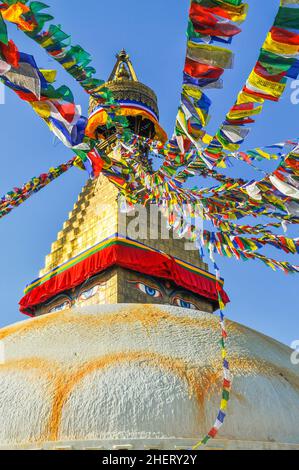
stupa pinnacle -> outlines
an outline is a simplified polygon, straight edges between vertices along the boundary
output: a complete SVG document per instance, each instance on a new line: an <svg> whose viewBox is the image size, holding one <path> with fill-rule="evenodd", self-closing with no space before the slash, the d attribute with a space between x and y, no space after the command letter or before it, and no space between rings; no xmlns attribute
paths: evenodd
<svg viewBox="0 0 299 470"><path fill-rule="evenodd" d="M167 141L167 136L165 132L159 124L159 113L156 93L150 88L139 81L136 73L129 56L124 49L116 57L116 63L108 80L103 87L110 89L120 108L118 112L129 120L131 130L138 135L149 138L157 138L162 142ZM107 131L104 109L95 99L91 98L89 110L89 122L86 133L91 137L99 139L106 138L113 133L113 129Z"/></svg>
<svg viewBox="0 0 299 470"><path fill-rule="evenodd" d="M130 57L124 49L122 49L119 54L116 55L117 61L111 74L109 78L109 82L117 80L132 80L136 82L138 82L137 76L132 64Z"/></svg>

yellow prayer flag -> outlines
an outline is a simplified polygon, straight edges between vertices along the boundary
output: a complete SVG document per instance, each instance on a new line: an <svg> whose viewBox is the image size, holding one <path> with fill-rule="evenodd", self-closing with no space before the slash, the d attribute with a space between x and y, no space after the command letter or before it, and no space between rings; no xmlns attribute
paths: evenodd
<svg viewBox="0 0 299 470"><path fill-rule="evenodd" d="M207 124L207 123L209 116L204 112L203 111L201 108L197 107L194 106L195 109L201 122L204 125L202 126L206 126Z"/></svg>
<svg viewBox="0 0 299 470"><path fill-rule="evenodd" d="M203 137L202 139L203 143L208 144L210 144L213 139L213 136L210 135L206 133Z"/></svg>
<svg viewBox="0 0 299 470"><path fill-rule="evenodd" d="M57 72L56 70L52 70L40 69L40 71L46 80L47 81L50 83L51 83L55 82L57 74Z"/></svg>
<svg viewBox="0 0 299 470"><path fill-rule="evenodd" d="M81 158L77 156L74 161L74 166L79 169L81 170L85 170L84 164L83 163L81 159L79 159Z"/></svg>
<svg viewBox="0 0 299 470"><path fill-rule="evenodd" d="M50 117L51 113L51 108L49 104L45 101L36 101L30 103L35 112L42 118L44 119L48 119Z"/></svg>
<svg viewBox="0 0 299 470"><path fill-rule="evenodd" d="M225 162L225 159L221 159L217 164L218 169L219 168L223 168L223 169L227 168L227 166Z"/></svg>
<svg viewBox="0 0 299 470"><path fill-rule="evenodd" d="M232 52L228 49L222 47L194 42L190 40L187 44L187 57L193 60L197 61L201 63L208 64L226 69L227 68L232 68L233 62L233 57Z"/></svg>
<svg viewBox="0 0 299 470"><path fill-rule="evenodd" d="M254 103L264 103L264 98L256 96L254 96L243 91L241 91L238 96L236 104L239 105L239 104Z"/></svg>
<svg viewBox="0 0 299 470"><path fill-rule="evenodd" d="M287 246L292 253L295 254L297 252L296 247L296 246L293 240L289 238L287 238L285 239Z"/></svg>
<svg viewBox="0 0 299 470"><path fill-rule="evenodd" d="M268 160L272 159L271 158L271 154L268 153L259 148L255 149L258 154L264 158Z"/></svg>
<svg viewBox="0 0 299 470"><path fill-rule="evenodd" d="M2 17L6 20L13 23L17 24L22 30L27 31L31 31L35 28L35 24L31 24L22 18L21 16L26 13L30 12L30 8L24 4L23 4L19 2L17 3L12 5L5 9L1 10Z"/></svg>
<svg viewBox="0 0 299 470"><path fill-rule="evenodd" d="M228 402L226 400L222 399L221 402L220 408L222 411L226 411L227 409Z"/></svg>
<svg viewBox="0 0 299 470"><path fill-rule="evenodd" d="M253 87L258 89L261 93L266 94L267 94L276 98L279 98L282 94L286 87L286 83L283 83L273 82L262 77L257 74L253 71L252 72L249 77L248 81L249 85L253 86Z"/></svg>
<svg viewBox="0 0 299 470"><path fill-rule="evenodd" d="M252 109L246 109L232 110L227 114L227 118L231 120L232 119L239 119L243 118L260 114L262 111L262 105L260 106L258 106Z"/></svg>
<svg viewBox="0 0 299 470"><path fill-rule="evenodd" d="M230 20L234 22L240 23L244 21L246 18L248 10L248 4L246 3L240 5L236 5L228 4L227 0L218 0L219 6L223 6L230 14Z"/></svg>
<svg viewBox="0 0 299 470"><path fill-rule="evenodd" d="M200 100L202 96L202 92L199 87L198 87L191 85L185 85L187 84L183 85L183 92L184 92L189 96L195 99Z"/></svg>
<svg viewBox="0 0 299 470"><path fill-rule="evenodd" d="M42 38L40 42L40 45L44 48L54 45L55 43L52 37L47 38L46 36L46 38Z"/></svg>
<svg viewBox="0 0 299 470"><path fill-rule="evenodd" d="M275 53L281 55L294 56L298 54L299 50L299 46L297 45L292 45L278 42L274 40L273 41L272 34L268 33L266 40L262 48L269 52Z"/></svg>
<svg viewBox="0 0 299 470"><path fill-rule="evenodd" d="M76 66L76 61L77 60L74 59L70 60L70 61L63 64L63 67L67 70L74 66L75 64Z"/></svg>

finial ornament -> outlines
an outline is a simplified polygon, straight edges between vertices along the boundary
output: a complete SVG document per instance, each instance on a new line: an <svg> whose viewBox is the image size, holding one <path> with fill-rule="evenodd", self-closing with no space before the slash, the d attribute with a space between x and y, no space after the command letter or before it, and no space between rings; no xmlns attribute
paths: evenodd
<svg viewBox="0 0 299 470"><path fill-rule="evenodd" d="M125 50L126 49L122 49L117 55L116 53L116 58L121 60L122 61L126 61L130 59L130 57Z"/></svg>

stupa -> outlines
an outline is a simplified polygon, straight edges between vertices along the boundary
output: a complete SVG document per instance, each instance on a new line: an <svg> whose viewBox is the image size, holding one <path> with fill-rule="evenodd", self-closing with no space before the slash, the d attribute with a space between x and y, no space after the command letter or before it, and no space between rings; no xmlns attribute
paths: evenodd
<svg viewBox="0 0 299 470"><path fill-rule="evenodd" d="M121 203L117 187L101 175L86 184L52 247L38 278L28 286L20 303L20 310L32 318L0 330L1 351L0 378L0 449L189 449L212 427L218 407L222 375L222 361L219 349L219 321L214 314L219 308L215 277L198 255L198 251L168 231L162 216L150 205L138 214L124 214L120 209ZM292 350L274 340L236 323L228 321L230 361L234 380L227 420L218 437L205 449L299 449L299 370L291 361ZM128 118L131 130L138 136L166 140L166 135L160 125L156 94L151 89L139 82L129 56L122 50L106 86L112 90L122 114ZM111 157L117 159L117 129L105 128L105 114L99 103L91 99L88 132ZM152 167L145 144L140 157ZM228 302L224 289L221 296Z"/></svg>

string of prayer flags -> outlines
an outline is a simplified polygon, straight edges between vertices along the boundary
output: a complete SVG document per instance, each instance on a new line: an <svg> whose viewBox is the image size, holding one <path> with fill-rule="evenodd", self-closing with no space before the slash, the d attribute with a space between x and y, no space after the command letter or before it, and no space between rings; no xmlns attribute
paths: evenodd
<svg viewBox="0 0 299 470"><path fill-rule="evenodd" d="M222 88L222 77L225 70L233 67L233 54L228 48L213 43L230 43L232 38L242 31L237 25L246 19L247 6L240 0L237 4L230 1L221 1L191 0L189 15L187 50L183 78L183 85L180 105L175 128L178 148L184 153L185 140L189 141L200 151L203 146L203 140L206 134L204 130L210 119L209 112L212 102L203 91L208 88ZM209 166L209 160L201 155L204 162Z"/></svg>
<svg viewBox="0 0 299 470"><path fill-rule="evenodd" d="M225 304L222 298L222 290L220 282L221 276L219 268L215 261L213 261L216 277L216 286L218 294L218 299L220 307L219 316L219 320L221 335L220 343L221 349L222 366L223 374L221 398L221 402L215 423L205 437L194 446L192 450L196 450L208 443L210 439L214 439L218 434L224 423L227 413L227 409L231 391L233 378L230 369L226 346L228 338L228 335L225 323L225 318L224 314ZM212 246L210 251L211 255L211 259L213 260L213 255L211 252Z"/></svg>
<svg viewBox="0 0 299 470"><path fill-rule="evenodd" d="M45 24L54 18L50 15L44 12L49 6L41 2L15 2L14 7L20 12L24 12L20 15L12 16L7 14L7 2L0 4L0 14L4 15L6 20L14 23L32 39L36 42L74 78L83 88L88 93L104 105L107 105L106 110L109 122L113 124L119 124L122 116L116 116L115 111L118 106L110 90L103 86L104 81L94 77L96 70L90 65L92 56L79 45L74 45L70 44L70 36L63 31L60 26L51 24L49 29L43 30ZM61 132L61 128L57 130L57 125L52 123L51 127L59 138L68 131ZM70 146L78 145L79 138L76 139L64 139L64 143L68 140ZM123 118L121 124L125 129L128 125L127 118ZM24 14L28 20L25 25L23 21ZM30 27L26 27L27 22ZM29 3L29 5L23 5Z"/></svg>
<svg viewBox="0 0 299 470"><path fill-rule="evenodd" d="M299 1L295 0L290 3L282 2L272 26L266 38L255 66L248 78L234 105L227 114L226 119L215 135L211 143L204 152L205 157L211 159L215 165L222 165L226 157L226 151L233 151L238 150L250 131L245 126L255 122L254 117L262 112L263 106L266 100L278 101L286 88L288 78L296 79L299 74Z"/></svg>
<svg viewBox="0 0 299 470"><path fill-rule="evenodd" d="M32 196L34 194L38 192L44 188L49 184L60 176L65 173L76 164L76 158L74 158L65 163L60 165L54 168L50 168L48 172L32 178L20 188L14 188L5 195L0 198L0 219L7 215L15 208L19 206Z"/></svg>

